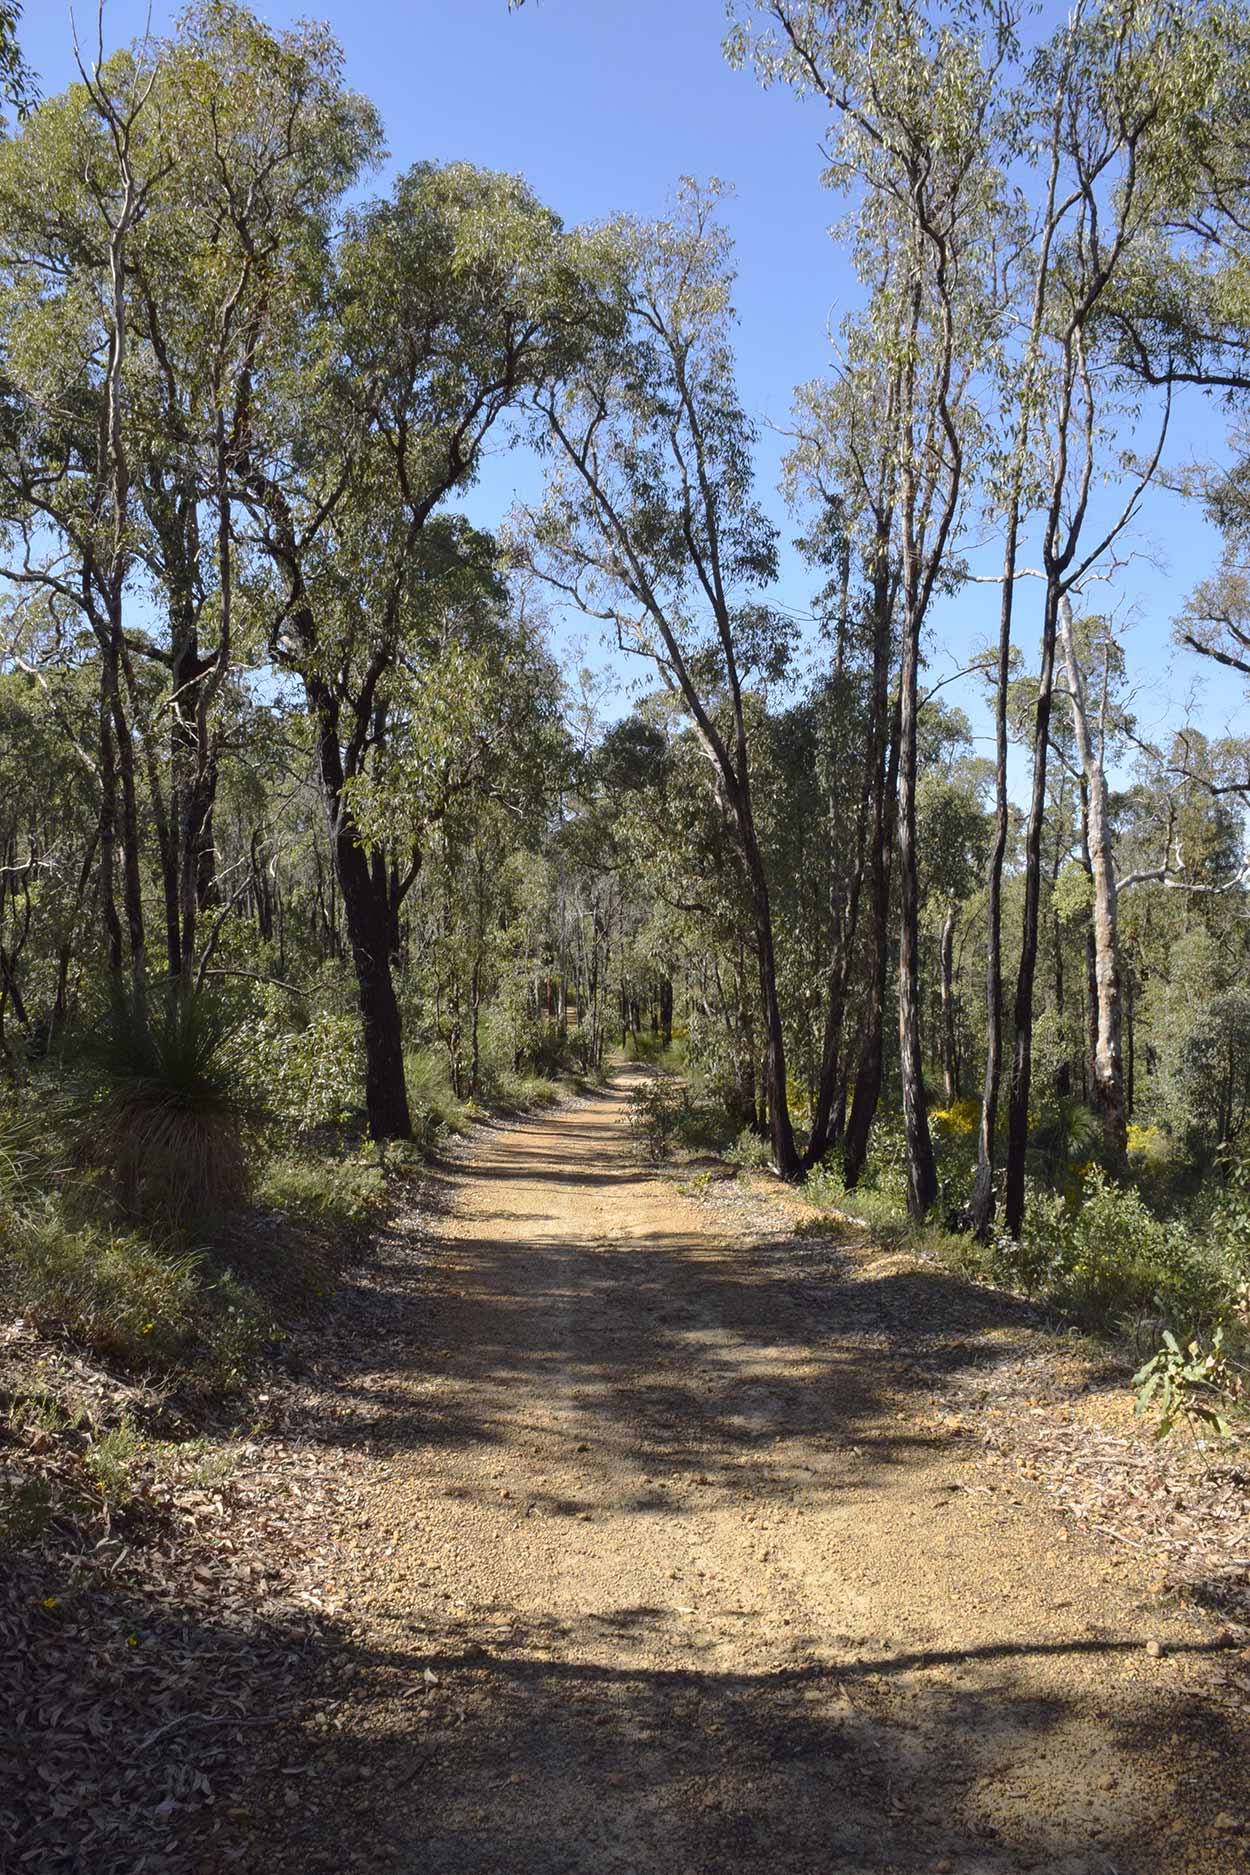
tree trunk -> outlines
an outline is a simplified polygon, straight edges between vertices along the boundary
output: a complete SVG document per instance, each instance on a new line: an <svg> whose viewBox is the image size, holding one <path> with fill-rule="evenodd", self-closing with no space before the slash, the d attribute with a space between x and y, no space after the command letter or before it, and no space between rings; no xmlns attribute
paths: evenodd
<svg viewBox="0 0 1250 1875"><path fill-rule="evenodd" d="M953 972L954 952L954 940L957 916L957 908L951 905L944 916L940 941L940 973L942 1028L942 1059L945 1101L949 1108L959 1097L959 1070L957 1056Z"/></svg>
<svg viewBox="0 0 1250 1875"><path fill-rule="evenodd" d="M350 829L336 837L335 852L356 975L366 1063L366 1106L370 1136L377 1141L413 1136L404 1075L401 1020L391 970L389 943L389 907L377 895L362 851Z"/></svg>
<svg viewBox="0 0 1250 1875"><path fill-rule="evenodd" d="M864 1032L841 1155L841 1174L849 1191L856 1188L868 1154L868 1138L881 1094L886 972L890 947L890 879L898 782L898 751L901 745L897 710L894 716L894 731L890 732L890 587L885 573L873 584L873 713L871 717L871 805L870 896L873 931L864 1018Z"/></svg>
<svg viewBox="0 0 1250 1875"><path fill-rule="evenodd" d="M343 798L344 774L334 696L313 676L304 680L316 727L319 771L329 823L335 871L342 896L358 990L366 1064L366 1104L370 1136L376 1140L413 1136L404 1073L401 1021L391 968L394 915L385 874L371 868Z"/></svg>
<svg viewBox="0 0 1250 1875"><path fill-rule="evenodd" d="M898 844L901 905L899 975L899 1029L903 1111L908 1160L908 1210L913 1219L922 1219L937 1198L937 1175L927 1117L920 1016L919 897L916 815L919 620L909 620L904 638L901 680L899 824Z"/></svg>
<svg viewBox="0 0 1250 1875"><path fill-rule="evenodd" d="M995 828L988 869L986 975L987 1046L978 1145L978 1160L968 1214L969 1227L976 1239L987 1240L995 1211L994 1177L995 1147L1003 1048L1002 883L1009 828L1008 761L1008 692L1011 670L1011 644L1021 499L1015 493L1009 510L1005 548L995 692Z"/></svg>
<svg viewBox="0 0 1250 1875"><path fill-rule="evenodd" d="M1071 605L1066 593L1059 596L1058 632L1067 674L1077 749L1086 784L1088 808L1088 847L1093 891L1092 938L1094 953L1095 1043L1093 1056L1094 1092L1103 1121L1105 1146L1114 1166L1124 1165L1127 1151L1127 1127L1121 1039L1121 990L1117 914L1117 880L1110 824L1108 791L1101 749L1096 749L1089 725L1084 678L1075 647Z"/></svg>
<svg viewBox="0 0 1250 1875"><path fill-rule="evenodd" d="M1015 1034L1009 1108L1009 1132L1006 1174L1006 1222L1011 1235L1018 1239L1023 1223L1030 1092L1034 992L1038 939L1041 877L1041 842L1045 816L1047 767L1052 700L1059 590L1053 581L1048 581L1043 621L1042 660L1034 724L1032 789L1025 847L1025 891L1021 953L1016 988L1014 1016Z"/></svg>
<svg viewBox="0 0 1250 1875"><path fill-rule="evenodd" d="M111 713L107 690L107 659L102 656L99 716L99 764L101 799L98 827L98 841L100 858L98 879L101 921L104 929L107 972L115 992L119 985L123 962L122 932L116 905L116 774Z"/></svg>
<svg viewBox="0 0 1250 1875"><path fill-rule="evenodd" d="M844 892L831 906L832 942L820 1071L809 1140L804 1157L804 1166L816 1165L824 1157L841 1126L839 1107L844 1111L846 1077L842 1044L852 949L857 932L864 869L868 806L873 784L867 763L857 815L855 850ZM839 882L835 878L830 897L836 895Z"/></svg>

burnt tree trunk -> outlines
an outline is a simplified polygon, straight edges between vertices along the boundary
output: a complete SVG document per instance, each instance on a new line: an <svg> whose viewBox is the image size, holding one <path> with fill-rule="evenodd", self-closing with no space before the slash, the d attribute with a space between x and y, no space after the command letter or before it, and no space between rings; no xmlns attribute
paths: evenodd
<svg viewBox="0 0 1250 1875"><path fill-rule="evenodd" d="M373 867L359 839L344 797L345 774L339 737L338 706L332 692L314 676L306 678L306 688L316 727L318 767L328 819L335 873L341 893L356 978L365 1054L366 1106L370 1136L376 1140L413 1136L404 1073L401 1018L392 975L395 911L385 869Z"/></svg>

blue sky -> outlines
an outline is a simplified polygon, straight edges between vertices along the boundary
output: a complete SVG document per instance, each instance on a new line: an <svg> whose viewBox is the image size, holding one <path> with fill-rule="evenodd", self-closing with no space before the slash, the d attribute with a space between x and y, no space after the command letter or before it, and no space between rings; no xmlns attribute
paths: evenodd
<svg viewBox="0 0 1250 1875"><path fill-rule="evenodd" d="M719 47L726 23L722 0L533 0L512 16L503 0L268 0L255 9L276 26L311 12L328 17L345 50L347 80L376 101L386 125L393 169L420 159L461 159L522 174L569 223L596 219L618 210L660 214L679 175L720 176L737 186L724 214L737 243L740 379L744 401L761 426L760 480L788 542L797 529L774 490L783 442L767 426L785 424L793 385L824 370L829 359L828 332L857 296L854 278L828 231L839 205L820 185L822 112L727 68ZM1213 564L1219 545L1197 510L1168 496L1152 496L1135 544L1153 557L1130 566L1119 588L1120 610L1133 620L1127 645L1143 733L1156 734L1190 706L1211 733L1250 727L1243 685L1171 646L1171 620L1188 588ZM932 679L960 668L995 630L996 589L981 586L943 603L933 619ZM72 77L69 7L62 0L27 0L21 43L48 92ZM493 458L470 505L487 525L505 513L516 491L533 492L535 472L519 451ZM1225 422L1218 405L1193 400L1174 427L1171 459L1219 447ZM106 0L106 44L122 43L143 30L148 0ZM779 595L784 603L804 611L815 583L793 553L787 553ZM989 730L978 689L956 683L946 693L967 707L979 734ZM1035 633L1036 587L1021 591L1021 639L1028 654ZM151 27L166 30L179 8L152 0ZM94 36L95 0L82 0L77 12L83 37Z"/></svg>

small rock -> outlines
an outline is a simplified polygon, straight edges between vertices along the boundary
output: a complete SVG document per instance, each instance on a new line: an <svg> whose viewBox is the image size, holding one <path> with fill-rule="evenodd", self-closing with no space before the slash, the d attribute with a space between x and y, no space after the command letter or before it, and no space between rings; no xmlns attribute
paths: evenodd
<svg viewBox="0 0 1250 1875"><path fill-rule="evenodd" d="M1146 1652L1149 1657L1153 1659L1159 1659L1163 1657L1165 1651L1163 1645L1158 1641L1152 1639L1146 1643Z"/></svg>
<svg viewBox="0 0 1250 1875"><path fill-rule="evenodd" d="M954 1875L955 1864L950 1857L944 1856L933 1864L934 1875Z"/></svg>
<svg viewBox="0 0 1250 1875"><path fill-rule="evenodd" d="M1227 1811L1222 1811L1214 1818L1214 1829L1224 1832L1235 1832L1241 1827L1240 1820Z"/></svg>

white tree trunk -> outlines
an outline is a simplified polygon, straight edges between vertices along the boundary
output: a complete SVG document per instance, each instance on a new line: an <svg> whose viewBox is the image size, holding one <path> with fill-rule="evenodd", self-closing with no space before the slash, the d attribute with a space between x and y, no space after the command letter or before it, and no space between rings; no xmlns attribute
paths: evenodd
<svg viewBox="0 0 1250 1875"><path fill-rule="evenodd" d="M1116 1161L1125 1158L1127 1141L1121 1034L1121 1001L1117 917L1117 880L1109 820L1108 791L1101 747L1096 748L1090 730L1084 678L1077 656L1070 600L1065 593L1059 600L1059 639L1067 673L1077 749L1088 792L1088 839L1093 891L1092 919L1095 953L1097 1033L1094 1061L1096 1095L1102 1115L1107 1148Z"/></svg>

